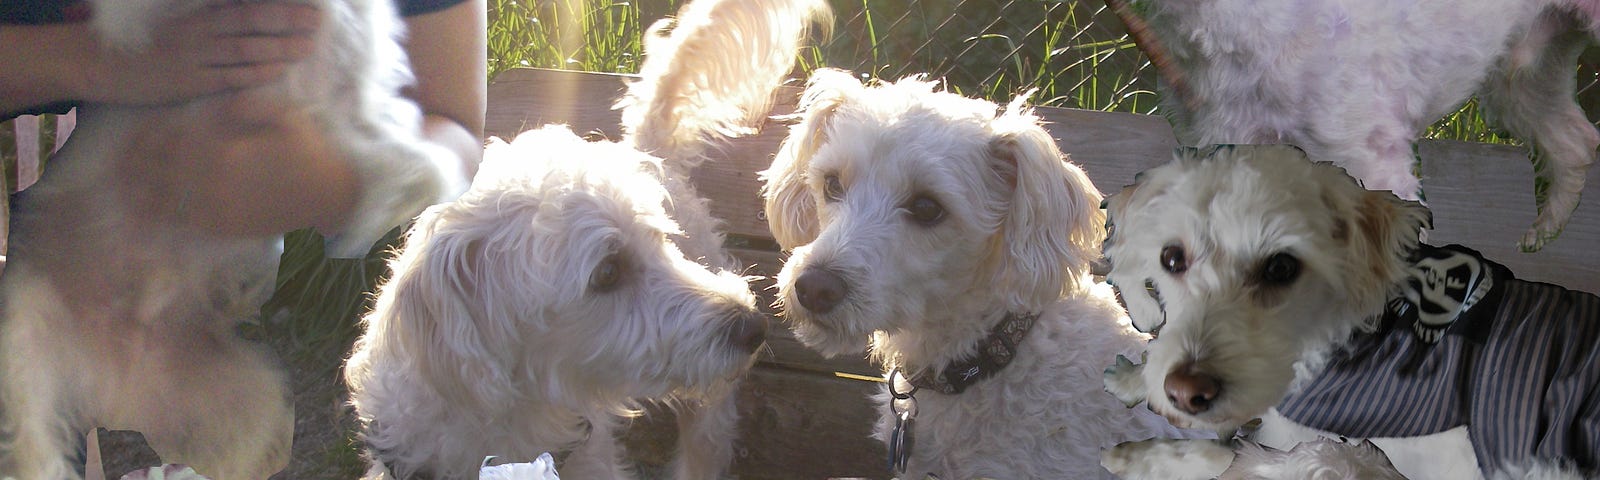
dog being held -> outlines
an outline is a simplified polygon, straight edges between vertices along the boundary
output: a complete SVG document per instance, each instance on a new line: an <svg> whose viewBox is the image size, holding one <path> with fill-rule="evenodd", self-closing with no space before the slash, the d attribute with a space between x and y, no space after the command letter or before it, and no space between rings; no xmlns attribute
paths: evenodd
<svg viewBox="0 0 1600 480"><path fill-rule="evenodd" d="M1102 236L1099 193L1080 168L1068 161L1020 97L1002 111L993 103L935 90L935 83L914 78L867 87L841 70L815 72L801 102L805 120L794 128L765 177L766 212L777 241L791 252L777 280L783 314L801 341L827 355L868 353L887 367L890 384L877 398L884 414L876 429L903 478L1102 478L1108 475L1099 465L1099 451L1121 441L1180 433L1149 412L1128 410L1101 390L1101 370L1114 355L1138 352L1146 338L1131 329L1106 285L1093 285L1087 274Z"/></svg>
<svg viewBox="0 0 1600 480"><path fill-rule="evenodd" d="M168 159L138 154L133 145L159 141L198 124L229 123L232 113L215 95L174 106L136 107L96 104L82 105L76 129L38 184L17 196L11 226L11 254L0 289L5 314L0 332L0 477L55 480L82 476L81 441L94 426L140 431L163 460L193 466L199 473L218 479L266 478L288 464L294 417L285 377L264 347L241 338L235 327L256 317L274 282L282 236L222 236L184 225L160 212L132 207L152 186L140 183L140 172L166 164ZM363 193L351 222L335 235L330 252L363 254L378 237L433 203L451 198L467 186L457 159L445 149L420 141L420 110L398 93L411 76L399 42L400 21L388 0L323 0L314 2L325 15L313 55L290 68L282 81L238 94L270 99L306 111L361 180ZM168 16L205 7L201 1L90 1L100 41L136 51L148 43L151 32Z"/></svg>
<svg viewBox="0 0 1600 480"><path fill-rule="evenodd" d="M822 0L742 1L699 0L685 5L668 36L659 22L648 37L642 79L628 87L623 114L626 137L620 142L587 142L560 125L521 134L510 143L492 142L472 187L459 200L427 209L405 235L403 248L390 264L394 274L382 288L344 372L373 465L369 478L475 479L486 455L522 463L555 451L561 475L571 478L631 478L616 437L627 418L637 415L643 401L678 406L680 451L671 472L679 479L718 479L732 459L737 417L734 391L764 339L766 324L737 262L723 248L719 226L689 183L688 172L716 136L746 131L766 116L773 92L789 72L812 21L824 24L831 14Z"/></svg>
<svg viewBox="0 0 1600 480"><path fill-rule="evenodd" d="M1315 158L1340 164L1372 190L1387 190L1407 199L1422 198L1413 143L1428 126L1476 94L1491 122L1529 143L1536 177L1537 219L1518 244L1526 251L1537 250L1559 234L1577 206L1589 167L1594 163L1600 135L1576 103L1574 66L1600 25L1600 2L1589 0L1425 0L1415 1L1323 0L1279 2L1212 0L1135 0L1155 37L1181 77L1162 99L1179 140L1186 145L1229 143L1286 143L1303 147Z"/></svg>
<svg viewBox="0 0 1600 480"><path fill-rule="evenodd" d="M1580 472L1596 473L1600 433L1600 349L1600 297L1551 285L1518 280L1504 268L1461 246L1432 247L1416 241L1431 216L1425 207L1384 192L1366 190L1332 163L1313 163L1299 148L1279 145L1179 148L1174 162L1142 173L1133 185L1107 200L1109 281L1120 291L1136 328L1157 334L1141 367L1122 359L1107 372L1106 388L1130 405L1141 400L1179 426L1229 431L1259 416L1288 448L1297 429L1375 440L1391 457L1397 470L1411 478L1460 478L1481 473L1502 478L1572 478ZM1234 459L1231 450L1216 443L1156 441L1124 445L1106 454L1107 467L1131 478L1173 478L1152 473L1172 463L1186 463L1193 478L1212 478ZM1439 471L1467 467L1465 474Z"/></svg>

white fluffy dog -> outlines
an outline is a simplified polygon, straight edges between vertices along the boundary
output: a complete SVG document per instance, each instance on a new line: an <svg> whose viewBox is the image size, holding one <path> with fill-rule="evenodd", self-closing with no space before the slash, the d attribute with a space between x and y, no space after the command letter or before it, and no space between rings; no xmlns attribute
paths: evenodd
<svg viewBox="0 0 1600 480"><path fill-rule="evenodd" d="M80 477L79 444L92 427L139 430L165 461L192 465L202 474L221 479L266 478L288 462L293 424L285 376L265 349L240 337L234 327L253 318L272 286L281 244L280 236L249 238L213 236L130 207L139 191L121 176L162 165L165 159L128 156L129 144L204 122L229 121L212 98L177 106L136 108L86 104L70 141L51 161L50 169L38 184L17 197L12 226L12 254L0 288L6 317L0 327L0 432L0 474L28 480ZM410 72L398 42L399 22L388 0L328 0L316 2L327 17L315 54L290 70L285 79L258 91L309 110L364 182L359 212L333 247L345 253L364 252L377 237L429 205L458 193L467 183L449 152L417 142L419 110L398 95ZM101 40L137 50L163 17L202 6L200 1L92 1Z"/></svg>
<svg viewBox="0 0 1600 480"><path fill-rule="evenodd" d="M715 135L743 131L765 117L773 91L790 71L811 22L829 17L821 0L752 2L704 0L686 4L669 36L651 34L641 81L630 86L623 115L628 136L621 142L587 143L560 125L524 133L509 144L493 143L471 188L459 200L427 209L405 236L405 247L390 264L395 274L383 287L345 372L377 478L473 479L486 456L529 462L543 452L557 452L561 474L570 478L631 478L620 453L616 431L646 401L680 401L680 451L673 474L679 479L719 478L732 458L737 416L733 391L764 338L766 322L705 204L689 184L688 172Z"/></svg>
<svg viewBox="0 0 1600 480"><path fill-rule="evenodd" d="M1182 144L1285 143L1303 147L1315 158L1338 163L1371 189L1391 191L1409 200L1422 197L1413 144L1426 127L1476 94L1494 123L1528 142L1533 150L1538 218L1519 243L1524 250L1536 250L1557 236L1577 206L1600 136L1574 101L1576 60L1600 22L1600 2L1589 0L1323 0L1288 2L1236 0L1136 0L1157 39L1182 75L1183 93L1163 96L1163 104Z"/></svg>
<svg viewBox="0 0 1600 480"><path fill-rule="evenodd" d="M1120 441L1178 433L1148 412L1128 410L1100 390L1103 361L1139 350L1145 338L1132 330L1106 285L1093 285L1087 275L1101 237L1100 195L1079 167L1069 162L1019 98L1003 111L992 103L934 90L935 84L915 78L868 87L840 70L815 72L802 99L804 122L794 127L765 178L766 212L777 241L792 252L777 280L783 313L802 342L830 356L866 352L886 366L891 384L878 398L884 411L876 435L890 445L891 459L904 478L1104 478L1099 451Z"/></svg>
<svg viewBox="0 0 1600 480"><path fill-rule="evenodd" d="M1288 146L1221 146L1204 149L1180 148L1173 163L1141 173L1135 184L1107 200L1109 281L1117 287L1137 328L1158 334L1142 367L1121 360L1107 372L1106 388L1130 405L1141 400L1179 426L1229 431L1261 415L1278 422L1275 405L1296 421L1313 420L1317 428L1355 437L1419 437L1464 425L1472 440L1436 447L1423 458L1394 456L1396 468L1412 478L1432 478L1439 469L1462 465L1492 473L1537 465L1543 470L1526 478L1569 478L1558 467L1595 468L1595 432L1600 432L1593 393L1600 378L1593 342L1600 336L1600 300L1591 295L1515 279L1504 268L1458 246L1438 248L1417 243L1430 214L1424 207L1386 192L1364 190L1334 164L1310 162L1302 150ZM1132 478L1174 478L1155 473L1173 463L1183 463L1189 478L1210 478L1228 466L1233 452L1213 442L1144 442L1108 451L1106 466Z"/></svg>

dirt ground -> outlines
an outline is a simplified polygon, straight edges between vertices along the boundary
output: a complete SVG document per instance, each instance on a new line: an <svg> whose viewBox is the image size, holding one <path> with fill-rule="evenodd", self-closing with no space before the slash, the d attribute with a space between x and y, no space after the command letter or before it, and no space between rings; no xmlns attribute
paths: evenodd
<svg viewBox="0 0 1600 480"><path fill-rule="evenodd" d="M290 464L273 479L316 479L345 480L357 478L365 471L365 462L354 444L355 419L345 404L346 391L337 374L348 345L343 349L328 348L326 352L293 352L294 342L287 338L267 338L267 343L273 346L280 358L292 358L286 364L289 369L295 404L295 431ZM99 436L106 479L117 479L128 472L162 464L161 460L137 432L100 430Z"/></svg>

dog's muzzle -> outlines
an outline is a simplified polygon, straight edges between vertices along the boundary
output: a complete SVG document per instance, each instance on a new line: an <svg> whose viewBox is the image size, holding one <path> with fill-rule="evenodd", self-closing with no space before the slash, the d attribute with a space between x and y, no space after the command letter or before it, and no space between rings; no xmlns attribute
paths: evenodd
<svg viewBox="0 0 1600 480"><path fill-rule="evenodd" d="M728 345L747 353L754 353L766 340L768 328L768 321L766 315L758 311L752 312L742 312L732 316L726 330Z"/></svg>

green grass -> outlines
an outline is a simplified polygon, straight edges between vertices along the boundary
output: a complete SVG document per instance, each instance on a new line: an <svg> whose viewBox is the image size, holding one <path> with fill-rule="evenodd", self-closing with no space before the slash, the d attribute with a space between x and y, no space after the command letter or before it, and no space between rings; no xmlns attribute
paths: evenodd
<svg viewBox="0 0 1600 480"><path fill-rule="evenodd" d="M805 72L825 65L845 68L888 80L923 71L942 81L954 91L1003 103L1023 91L1034 90L1033 104L1105 111L1158 113L1153 71L1128 37L1106 23L1116 22L1099 1L1053 0L939 0L833 0L838 21L834 40L802 52L800 66ZM489 0L489 74L520 66L621 73L637 73L642 51L640 36L652 20L674 13L682 1L552 0ZM1517 143L1497 135L1472 101L1428 129L1425 138L1501 143Z"/></svg>
<svg viewBox="0 0 1600 480"><path fill-rule="evenodd" d="M487 45L490 77L508 68L533 67L620 73L636 73L639 67L642 34L653 20L676 10L677 1L626 2L609 0L573 1L507 0L489 0Z"/></svg>

